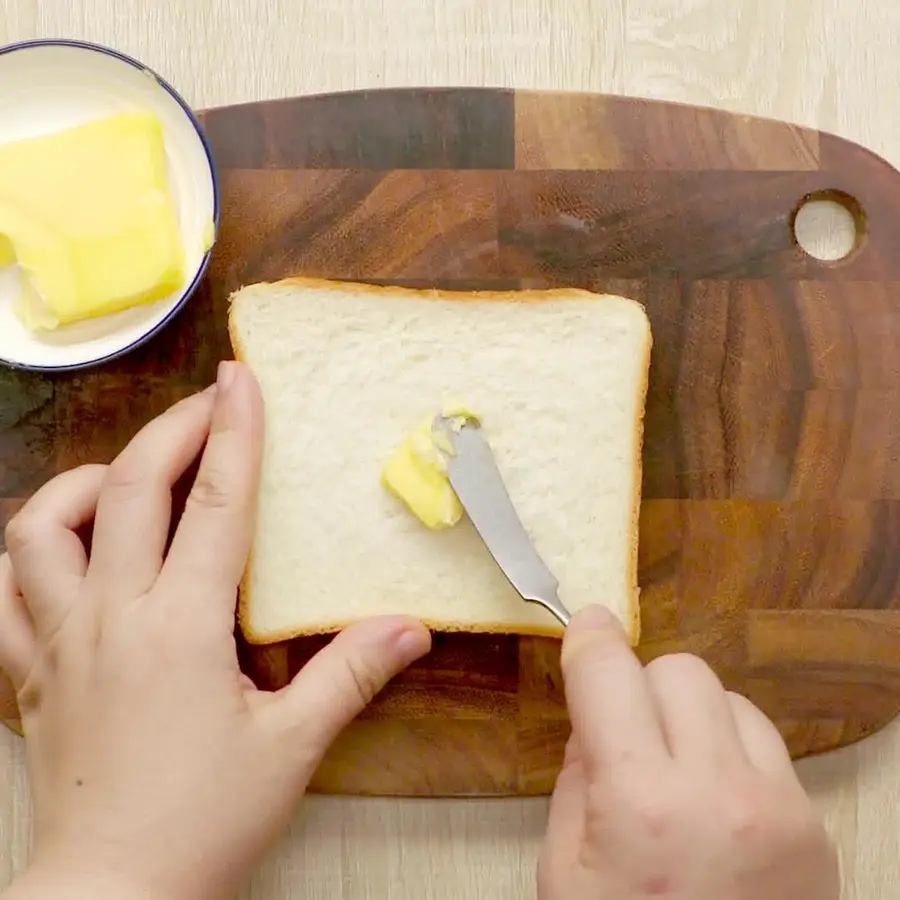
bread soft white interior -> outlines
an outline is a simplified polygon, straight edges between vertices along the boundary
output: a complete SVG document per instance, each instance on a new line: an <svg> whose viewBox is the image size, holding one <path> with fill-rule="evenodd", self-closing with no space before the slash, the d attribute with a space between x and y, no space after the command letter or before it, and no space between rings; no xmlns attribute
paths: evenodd
<svg viewBox="0 0 900 900"><path fill-rule="evenodd" d="M236 356L250 366L261 386L267 415L256 541L241 593L240 621L248 640L263 644L298 635L329 632L378 613L413 614L436 629L558 635L561 629L547 611L522 601L502 575L467 518L447 531L430 531L380 484L382 466L411 429L450 400L462 401L479 415L512 499L539 552L559 580L561 597L572 612L589 603L606 603L636 641L639 627L636 551L640 497L642 428L651 342L649 323L642 306L628 299L575 290L456 294L297 279L246 287L232 296L229 326Z"/></svg>

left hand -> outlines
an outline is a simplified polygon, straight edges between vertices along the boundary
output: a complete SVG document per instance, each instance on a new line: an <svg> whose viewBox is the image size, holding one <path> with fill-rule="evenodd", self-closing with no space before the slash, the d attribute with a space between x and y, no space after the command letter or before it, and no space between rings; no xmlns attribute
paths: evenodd
<svg viewBox="0 0 900 900"><path fill-rule="evenodd" d="M180 402L145 427L110 466L86 466L60 475L41 489L6 527L8 554L0 557L0 663L18 688L35 812L35 852L32 867L10 896L80 896L178 900L207 900L233 894L287 822L331 742L393 676L429 650L431 636L421 623L394 617L368 621L343 632L278 693L259 692L239 670L233 634L236 592L252 542L263 432L263 405L256 382L241 364L227 363L220 367L218 386ZM173 484L202 452L200 466L184 512L169 544ZM76 530L93 520L90 558Z"/></svg>

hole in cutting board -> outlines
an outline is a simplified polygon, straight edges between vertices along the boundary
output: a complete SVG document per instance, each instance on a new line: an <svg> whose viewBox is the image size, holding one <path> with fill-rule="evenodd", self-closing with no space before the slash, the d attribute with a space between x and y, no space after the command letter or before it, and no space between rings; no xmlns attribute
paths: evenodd
<svg viewBox="0 0 900 900"><path fill-rule="evenodd" d="M852 196L836 191L823 191L806 197L795 214L793 222L793 232L798 244L810 256L823 262L836 262L846 259L860 246L865 230L865 215L859 203Z"/></svg>

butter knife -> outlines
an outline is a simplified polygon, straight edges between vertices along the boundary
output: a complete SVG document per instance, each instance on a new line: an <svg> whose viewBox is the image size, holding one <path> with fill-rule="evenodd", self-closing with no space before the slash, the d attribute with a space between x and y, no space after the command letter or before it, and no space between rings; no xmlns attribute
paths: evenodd
<svg viewBox="0 0 900 900"><path fill-rule="evenodd" d="M525 601L536 603L550 612L565 628L569 624L570 614L558 596L559 583L537 552L516 511L507 491L493 453L477 421L468 418L462 424L447 417L439 416L434 420L434 427L445 434L452 448L452 453L444 453L449 481L460 502L491 555L510 583Z"/></svg>

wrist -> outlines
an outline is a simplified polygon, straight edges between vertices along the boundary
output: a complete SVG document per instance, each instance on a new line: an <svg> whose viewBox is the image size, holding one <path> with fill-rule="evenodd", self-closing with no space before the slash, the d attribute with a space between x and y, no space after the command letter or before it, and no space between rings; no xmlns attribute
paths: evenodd
<svg viewBox="0 0 900 900"><path fill-rule="evenodd" d="M33 864L0 895L0 900L71 900L82 900L88 896L93 900L180 900L172 897L162 898L139 886L126 883L104 872L70 872L60 869L52 869Z"/></svg>

